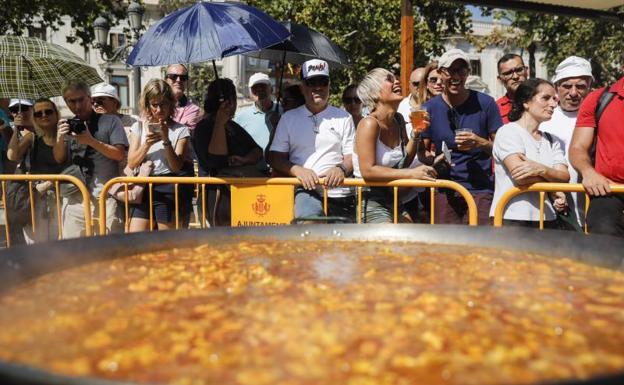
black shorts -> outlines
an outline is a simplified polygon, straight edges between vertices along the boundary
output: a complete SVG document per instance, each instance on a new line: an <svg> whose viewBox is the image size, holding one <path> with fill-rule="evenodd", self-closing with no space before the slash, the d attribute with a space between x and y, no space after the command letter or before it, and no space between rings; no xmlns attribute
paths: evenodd
<svg viewBox="0 0 624 385"><path fill-rule="evenodd" d="M150 208L153 213L153 218L156 223L175 223L176 218L175 213L175 200L174 185L170 184L154 184L153 188L152 203L150 207L149 195L148 186L146 186L141 204L135 205L130 205L130 217L137 218L150 219ZM178 208L179 212L178 216L180 225L189 221L193 191L194 185L180 185L178 189Z"/></svg>

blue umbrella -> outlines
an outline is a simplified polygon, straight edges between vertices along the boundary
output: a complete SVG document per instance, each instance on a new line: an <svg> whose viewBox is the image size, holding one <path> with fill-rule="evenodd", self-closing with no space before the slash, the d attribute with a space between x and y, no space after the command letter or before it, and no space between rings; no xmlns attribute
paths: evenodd
<svg viewBox="0 0 624 385"><path fill-rule="evenodd" d="M134 47L126 63L136 66L155 66L182 63L193 63L202 62L262 49L285 40L290 36L290 32L282 25L260 10L242 3L214 2L200 2L192 6L175 11L151 26Z"/></svg>

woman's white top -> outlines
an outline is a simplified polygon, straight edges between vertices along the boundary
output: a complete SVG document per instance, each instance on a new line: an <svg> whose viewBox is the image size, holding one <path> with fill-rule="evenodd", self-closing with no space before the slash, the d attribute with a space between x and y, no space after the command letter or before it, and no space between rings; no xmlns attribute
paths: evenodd
<svg viewBox="0 0 624 385"><path fill-rule="evenodd" d="M493 147L493 155L495 162L495 190L490 212L490 216L494 217L495 209L503 194L514 186L510 171L505 168L503 161L509 156L516 154L523 154L529 159L550 167L560 164L567 166L566 158L560 144L560 140L552 135L552 144L543 133L541 140L536 140L528 131L516 123L512 122L501 127L496 134ZM502 218L513 220L539 221L539 193L524 193L512 199L508 204ZM555 213L546 195L545 200L545 220L555 220Z"/></svg>
<svg viewBox="0 0 624 385"><path fill-rule="evenodd" d="M402 150L401 142L393 148L383 143L378 134L375 147L375 164L381 166L393 168L403 159L405 150ZM401 188L399 191L399 200L404 203L408 202L416 196L418 192L423 189L418 188ZM352 159L354 172L353 173L355 178L362 178L357 151L354 149ZM405 168L414 168L422 164L415 155L409 167L403 167Z"/></svg>
<svg viewBox="0 0 624 385"><path fill-rule="evenodd" d="M173 172L169 167L166 157L162 140L153 144L149 149L143 161L150 160L154 163L154 167L150 175L154 176L172 174ZM176 122L169 128L168 137L174 150L176 148L178 141L184 138L190 137L190 132L188 127L179 123ZM146 142L147 128L147 123L140 121L133 123L131 129L131 133L140 138L140 144L144 144Z"/></svg>

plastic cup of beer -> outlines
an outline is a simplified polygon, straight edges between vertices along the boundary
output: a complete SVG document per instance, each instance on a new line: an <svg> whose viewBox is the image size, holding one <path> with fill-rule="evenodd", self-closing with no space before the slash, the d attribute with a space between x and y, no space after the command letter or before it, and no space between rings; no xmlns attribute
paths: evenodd
<svg viewBox="0 0 624 385"><path fill-rule="evenodd" d="M418 108L410 108L410 118L413 129L419 132L422 132L426 130L427 126L425 122L425 117L427 113L426 109Z"/></svg>
<svg viewBox="0 0 624 385"><path fill-rule="evenodd" d="M470 128L460 128L456 130L455 131L455 136L456 136L462 133L471 133L474 131Z"/></svg>

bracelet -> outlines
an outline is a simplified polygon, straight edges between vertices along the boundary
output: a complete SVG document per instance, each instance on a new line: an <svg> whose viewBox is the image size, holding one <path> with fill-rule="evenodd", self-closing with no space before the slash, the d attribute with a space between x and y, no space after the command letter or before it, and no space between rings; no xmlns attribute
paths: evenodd
<svg viewBox="0 0 624 385"><path fill-rule="evenodd" d="M171 142L172 141L163 141L162 143L164 147L167 147L172 145Z"/></svg>
<svg viewBox="0 0 624 385"><path fill-rule="evenodd" d="M341 163L334 166L342 170L343 173L345 177L349 175L348 174L346 167Z"/></svg>
<svg viewBox="0 0 624 385"><path fill-rule="evenodd" d="M410 134L410 139L415 141L419 139L420 139L420 134L415 134L414 131L411 131Z"/></svg>

